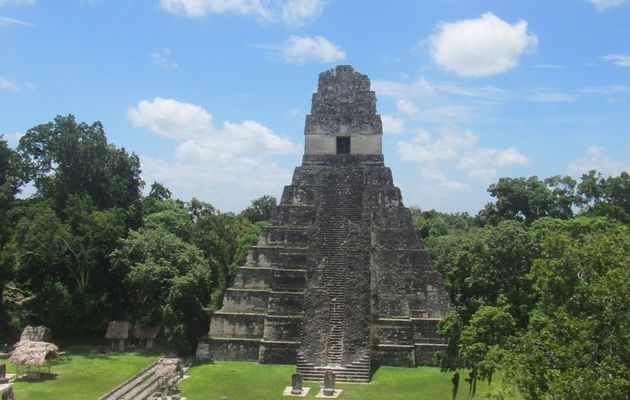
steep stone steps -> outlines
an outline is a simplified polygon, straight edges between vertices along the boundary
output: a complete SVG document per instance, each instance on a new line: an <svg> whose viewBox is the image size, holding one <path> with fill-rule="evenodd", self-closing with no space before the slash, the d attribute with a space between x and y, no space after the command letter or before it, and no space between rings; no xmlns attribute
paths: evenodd
<svg viewBox="0 0 630 400"><path fill-rule="evenodd" d="M105 395L100 397L99 400L147 400L161 386L169 386L177 382L180 376L181 370L178 359L166 358L161 358L156 361Z"/></svg>

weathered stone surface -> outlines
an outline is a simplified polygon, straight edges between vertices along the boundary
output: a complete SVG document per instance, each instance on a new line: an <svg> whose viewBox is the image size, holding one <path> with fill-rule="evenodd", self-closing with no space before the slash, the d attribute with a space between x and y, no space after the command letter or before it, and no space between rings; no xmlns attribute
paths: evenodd
<svg viewBox="0 0 630 400"><path fill-rule="evenodd" d="M292 380L291 393L294 394L301 394L303 389L303 378L301 374L300 373L296 373L292 375Z"/></svg>
<svg viewBox="0 0 630 400"><path fill-rule="evenodd" d="M202 341L203 342L199 342L196 351L196 358L200 360L209 360L211 357L210 350L210 346L208 342Z"/></svg>
<svg viewBox="0 0 630 400"><path fill-rule="evenodd" d="M413 226L410 212L403 204L400 190L394 185L391 171L384 164L381 148L382 124L376 109L376 98L367 76L357 73L349 66L340 66L320 74L318 91L313 95L312 109L306 120L306 144L302 165L295 169L291 184L285 187L279 205L273 210L270 225L262 230L258 244L250 251L246 265L237 269L233 288L226 291L223 309L211 321L210 336L213 356L218 359L256 359L262 363L298 362L298 370L308 380L322 380L326 372L335 371L339 380L364 381L369 380L370 362L392 365L409 366L430 362L433 352L442 346L435 329L437 323L450 307L441 276L436 271ZM349 142L349 154L338 154L339 137Z"/></svg>
<svg viewBox="0 0 630 400"><path fill-rule="evenodd" d="M322 390L323 394L327 396L331 396L333 395L335 391L336 377L334 373L330 371L327 371L324 375L323 386Z"/></svg>

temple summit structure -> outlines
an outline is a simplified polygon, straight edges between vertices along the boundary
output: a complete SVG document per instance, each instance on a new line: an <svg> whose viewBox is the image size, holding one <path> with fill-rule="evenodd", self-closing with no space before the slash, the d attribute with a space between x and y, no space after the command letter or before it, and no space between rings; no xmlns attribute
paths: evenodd
<svg viewBox="0 0 630 400"><path fill-rule="evenodd" d="M212 315L209 335L210 351L214 359L255 360L261 363L296 363L298 371L308 380L321 380L327 370L334 371L338 381L369 382L371 364L406 366L429 364L435 351L444 346L436 332L436 326L450 306L441 275L436 271L413 226L409 210L403 206L400 190L394 186L390 169L384 165L382 150L382 121L376 110L376 98L367 76L354 71L351 66L343 65L320 74L317 92L313 94L311 113L305 117L305 148L302 165L296 168L290 185L285 187L279 205L274 209L269 226L262 230L257 245L250 250L246 264L236 270L233 287L226 290L222 308Z"/></svg>

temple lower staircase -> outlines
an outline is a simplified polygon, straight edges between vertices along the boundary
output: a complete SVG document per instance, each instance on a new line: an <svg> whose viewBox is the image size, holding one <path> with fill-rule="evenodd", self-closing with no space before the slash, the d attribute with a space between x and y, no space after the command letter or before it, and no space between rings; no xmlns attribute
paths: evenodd
<svg viewBox="0 0 630 400"><path fill-rule="evenodd" d="M326 354L322 357L316 357L320 362L311 362L303 352L298 353L297 370L308 380L321 380L327 370L334 372L338 381L369 382L370 373L369 340L367 336L365 349L357 356L357 348L346 349L348 313L352 311L348 306L347 292L358 289L348 284L349 265L357 261L353 249L369 249L369 235L367 243L358 243L365 234L360 234L363 216L363 176L362 171L340 165L323 174L326 186L318 188L321 194L314 226L316 233L310 248L316 248L315 271L311 279L316 283L308 283L308 290L319 292L313 296L320 296L318 303L327 304L327 315L321 320L327 327L323 333L326 339L322 349ZM367 264L364 271L369 274Z"/></svg>

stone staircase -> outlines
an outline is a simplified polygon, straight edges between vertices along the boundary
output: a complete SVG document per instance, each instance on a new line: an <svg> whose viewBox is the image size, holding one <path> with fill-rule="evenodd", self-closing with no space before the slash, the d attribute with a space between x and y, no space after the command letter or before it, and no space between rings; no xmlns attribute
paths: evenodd
<svg viewBox="0 0 630 400"><path fill-rule="evenodd" d="M165 387L170 387L179 380L180 369L178 359L166 358L160 358L149 366L108 393L98 399L101 400L145 400L150 398L156 391Z"/></svg>
<svg viewBox="0 0 630 400"><path fill-rule="evenodd" d="M325 366L316 366L299 354L297 369L308 380L322 380L325 372L329 370L335 373L338 381L359 382L368 382L370 374L370 357L365 356L344 365L352 356L344 346L347 305L347 291L355 289L347 286L348 266L351 261L352 247L356 245L351 226L360 224L362 217L362 178L356 172L341 168L329 174L327 186L323 191L316 224L318 229L317 240L321 262L315 270L320 279L321 287L325 292L328 308L328 332L325 350Z"/></svg>
<svg viewBox="0 0 630 400"><path fill-rule="evenodd" d="M364 355L358 360L344 366L334 367L318 367L305 360L302 356L298 355L297 370L298 373L302 374L304 380L311 381L323 381L324 374L328 371L334 372L337 381L342 382L365 383L369 383L370 377L370 359L369 355Z"/></svg>

